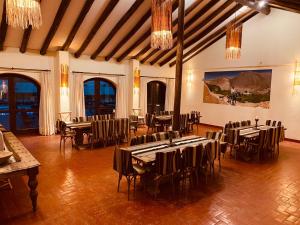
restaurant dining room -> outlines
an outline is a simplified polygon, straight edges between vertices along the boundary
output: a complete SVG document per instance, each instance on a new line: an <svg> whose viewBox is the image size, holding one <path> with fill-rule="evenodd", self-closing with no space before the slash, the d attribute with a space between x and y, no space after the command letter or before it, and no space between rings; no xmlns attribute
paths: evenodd
<svg viewBox="0 0 300 225"><path fill-rule="evenodd" d="M67 224L93 225L252 225L300 224L300 23L300 0L0 0L0 225L63 225Z"/></svg>

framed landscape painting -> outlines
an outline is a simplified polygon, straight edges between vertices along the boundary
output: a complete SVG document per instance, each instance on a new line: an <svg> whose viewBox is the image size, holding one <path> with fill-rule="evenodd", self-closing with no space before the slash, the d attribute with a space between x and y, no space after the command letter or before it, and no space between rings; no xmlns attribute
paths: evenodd
<svg viewBox="0 0 300 225"><path fill-rule="evenodd" d="M270 106L271 81L272 77L272 70L268 69L269 70L254 70L232 71L205 72L204 79L204 85L203 102L205 103L222 104L236 106L261 107L264 108L269 108Z"/></svg>

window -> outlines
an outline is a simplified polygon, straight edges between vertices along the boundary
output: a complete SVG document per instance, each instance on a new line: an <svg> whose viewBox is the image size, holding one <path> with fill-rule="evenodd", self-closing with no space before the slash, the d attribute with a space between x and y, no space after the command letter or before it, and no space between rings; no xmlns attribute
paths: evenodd
<svg viewBox="0 0 300 225"><path fill-rule="evenodd" d="M33 80L24 76L12 74L1 74L0 81L0 123L7 129L13 132L21 133L22 132L37 132L39 127L39 110L40 88L38 84Z"/></svg>
<svg viewBox="0 0 300 225"><path fill-rule="evenodd" d="M99 78L94 78L88 80L84 82L84 88L85 104L86 114L87 116L113 113L114 110L116 105L116 89L114 85L114 84L107 80Z"/></svg>

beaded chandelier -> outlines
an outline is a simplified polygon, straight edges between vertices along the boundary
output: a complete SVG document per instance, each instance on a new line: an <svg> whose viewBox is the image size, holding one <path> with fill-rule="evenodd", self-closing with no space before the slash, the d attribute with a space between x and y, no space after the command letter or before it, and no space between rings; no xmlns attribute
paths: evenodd
<svg viewBox="0 0 300 225"><path fill-rule="evenodd" d="M230 23L228 27L227 26L226 39L226 59L230 59L231 60L235 59L239 59L241 55L242 34L242 25L238 26L237 25L234 20L234 22Z"/></svg>
<svg viewBox="0 0 300 225"><path fill-rule="evenodd" d="M39 28L42 24L42 18L40 5L40 1L38 0L6 0L6 14L7 24L13 27L20 27L24 29L28 28L30 25L34 28Z"/></svg>
<svg viewBox="0 0 300 225"><path fill-rule="evenodd" d="M163 49L161 50L171 49L173 46L172 25L172 0L152 0L152 24L151 29L152 27L151 40L151 47L157 49Z"/></svg>

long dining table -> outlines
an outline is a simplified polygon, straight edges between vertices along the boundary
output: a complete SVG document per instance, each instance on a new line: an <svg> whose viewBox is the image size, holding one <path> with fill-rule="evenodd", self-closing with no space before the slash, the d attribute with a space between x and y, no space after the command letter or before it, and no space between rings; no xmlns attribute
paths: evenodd
<svg viewBox="0 0 300 225"><path fill-rule="evenodd" d="M83 122L67 122L66 125L69 128L75 131L75 147L78 149L87 147L88 146L83 144L84 138L83 133L85 132L89 132L91 128L91 121L85 121Z"/></svg>
<svg viewBox="0 0 300 225"><path fill-rule="evenodd" d="M132 157L132 158L145 165L147 164L151 164L155 162L156 153L159 152L166 152L173 151L178 149L182 150L187 147L192 147L201 144L205 145L210 142L215 142L215 140L210 140L204 137L197 136L195 135L191 135L176 139L173 139L173 146L169 146L169 140L160 141L144 144L127 147L122 147L121 150L130 151L131 151Z"/></svg>
<svg viewBox="0 0 300 225"><path fill-rule="evenodd" d="M251 139L256 138L259 136L259 132L262 130L267 130L271 128L275 128L275 126L263 125L254 126L256 125L250 125L252 126L246 126L234 128L230 128L230 130L232 133L232 138L229 138L229 142L232 144L238 144L240 139ZM284 132L281 136L280 141L283 141L284 137ZM286 128L283 129L286 130Z"/></svg>

